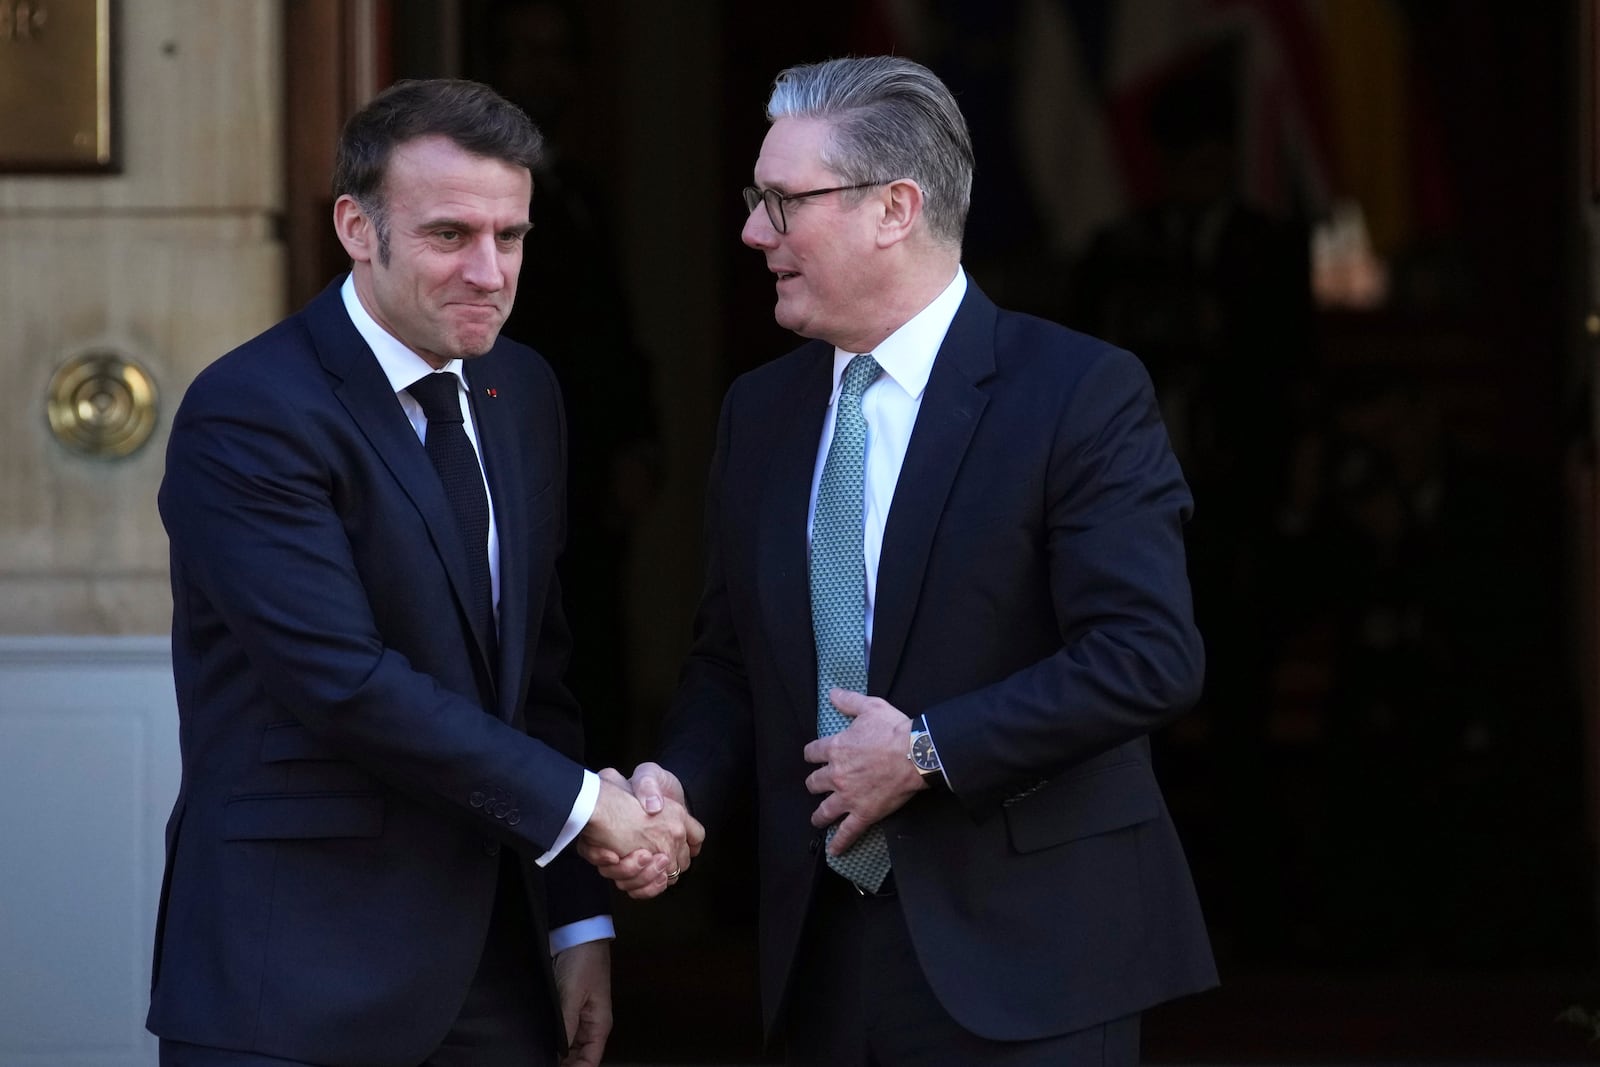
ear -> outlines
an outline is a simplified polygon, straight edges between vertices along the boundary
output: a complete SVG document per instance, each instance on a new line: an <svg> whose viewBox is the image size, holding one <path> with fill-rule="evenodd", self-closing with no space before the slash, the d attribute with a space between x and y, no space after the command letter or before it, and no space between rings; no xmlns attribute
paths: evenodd
<svg viewBox="0 0 1600 1067"><path fill-rule="evenodd" d="M337 237L352 261L358 263L369 263L377 260L378 238L371 219L357 201L347 193L339 197L334 204L333 219Z"/></svg>
<svg viewBox="0 0 1600 1067"><path fill-rule="evenodd" d="M923 208L923 192L913 179L905 178L889 183L885 188L884 212L878 223L878 242L881 247L886 247L907 239L916 230Z"/></svg>

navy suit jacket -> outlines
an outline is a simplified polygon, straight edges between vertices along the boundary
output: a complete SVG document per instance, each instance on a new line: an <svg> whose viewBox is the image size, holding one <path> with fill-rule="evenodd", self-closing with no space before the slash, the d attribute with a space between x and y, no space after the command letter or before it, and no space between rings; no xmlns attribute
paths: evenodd
<svg viewBox="0 0 1600 1067"><path fill-rule="evenodd" d="M581 721L560 680L570 643L554 569L565 527L565 427L558 389L548 366L533 351L504 339L465 366L498 531L501 584L497 664L488 663L489 634L472 632L466 557L441 483L379 364L349 319L336 282L295 315L212 364L191 384L173 423L159 505L171 544L173 655L184 775L169 825L148 1027L166 1039L329 1064L416 1064L436 1047L458 1012L483 948L504 845L531 861L555 842L581 789ZM546 940L549 927L604 911L604 885L567 850L546 871L524 862L538 953L553 997Z"/></svg>
<svg viewBox="0 0 1600 1067"><path fill-rule="evenodd" d="M1147 735L1194 703L1203 677L1203 650L1192 620L1181 529L1192 505L1142 365L1127 352L1039 319L1001 311L972 284L934 362L885 526L867 688L910 715L925 714L953 789L920 793L886 822L897 887L920 962L936 995L959 1024L988 1039L1019 1040L1072 1032L1214 984L1214 965L1186 862L1151 769ZM823 858L801 750L816 735L815 656L809 609L806 532L809 495L831 381L832 347L815 341L738 379L723 406L708 496L709 567L692 650L666 726L661 763L681 775L697 815L719 821L754 780L759 836L761 974L766 1023L809 1006L784 1003L789 976Z"/></svg>

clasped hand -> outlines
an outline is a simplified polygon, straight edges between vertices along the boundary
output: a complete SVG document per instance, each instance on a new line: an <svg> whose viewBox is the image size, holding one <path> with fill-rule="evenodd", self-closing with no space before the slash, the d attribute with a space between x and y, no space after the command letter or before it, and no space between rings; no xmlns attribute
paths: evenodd
<svg viewBox="0 0 1600 1067"><path fill-rule="evenodd" d="M575 843L580 855L628 895L639 900L654 897L676 882L699 853L704 840L704 827L687 812L681 787L674 776L653 764L642 764L631 782L611 767L600 772L601 792L592 817ZM645 773L649 767L660 777ZM644 795L635 796L643 785Z"/></svg>
<svg viewBox="0 0 1600 1067"><path fill-rule="evenodd" d="M887 701L836 688L829 693L834 706L853 722L843 732L807 743L803 753L806 761L822 765L805 779L809 792L826 795L810 819L817 828L840 824L828 850L836 855L849 847L867 828L902 807L914 793L929 788L909 762L910 719ZM602 794L594 816L577 843L580 854L620 889L636 899L654 898L673 884L700 851L705 829L687 812L684 790L677 777L656 763L640 763L630 780L610 768L601 772ZM617 833L607 828L621 825L628 829ZM645 833L644 842L628 833Z"/></svg>
<svg viewBox="0 0 1600 1067"><path fill-rule="evenodd" d="M808 792L826 795L811 817L812 826L822 828L838 822L838 828L828 846L831 854L838 855L850 847L870 826L902 807L916 791L929 788L909 761L910 719L887 701L848 690L831 689L830 702L852 722L844 731L807 743L803 753L806 762L822 764L805 779Z"/></svg>

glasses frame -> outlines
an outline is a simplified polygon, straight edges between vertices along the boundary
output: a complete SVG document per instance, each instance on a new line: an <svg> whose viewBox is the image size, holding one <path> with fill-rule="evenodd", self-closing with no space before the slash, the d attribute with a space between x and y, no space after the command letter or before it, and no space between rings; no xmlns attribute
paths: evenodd
<svg viewBox="0 0 1600 1067"><path fill-rule="evenodd" d="M756 186L745 186L742 193L748 213L753 213L758 203L764 205L770 222L775 230L782 235L787 233L786 211L784 205L789 202L808 199L835 192L854 191L890 184L890 181L870 181L849 185L816 189L790 194L782 194L774 189L762 189Z"/></svg>

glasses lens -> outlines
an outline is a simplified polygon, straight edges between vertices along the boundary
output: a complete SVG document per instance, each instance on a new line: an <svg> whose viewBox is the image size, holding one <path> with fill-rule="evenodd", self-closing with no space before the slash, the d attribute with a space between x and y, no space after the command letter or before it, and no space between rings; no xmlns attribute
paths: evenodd
<svg viewBox="0 0 1600 1067"><path fill-rule="evenodd" d="M774 190L762 190L754 186L742 189L743 198L748 213L753 212L758 204L764 203L770 223L778 233L786 233L786 229L781 196Z"/></svg>

